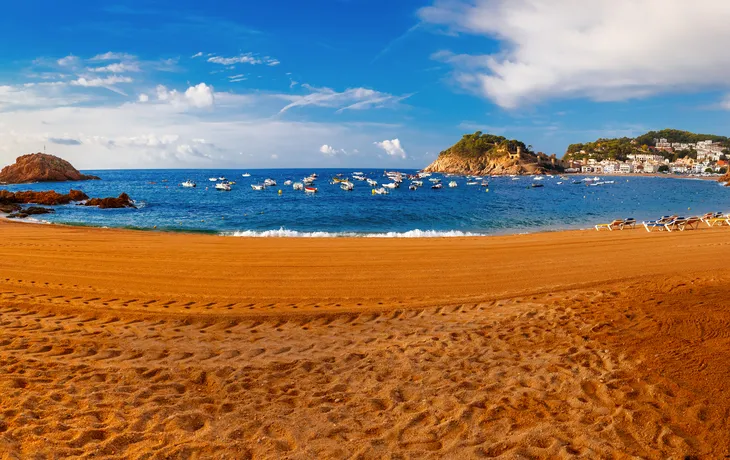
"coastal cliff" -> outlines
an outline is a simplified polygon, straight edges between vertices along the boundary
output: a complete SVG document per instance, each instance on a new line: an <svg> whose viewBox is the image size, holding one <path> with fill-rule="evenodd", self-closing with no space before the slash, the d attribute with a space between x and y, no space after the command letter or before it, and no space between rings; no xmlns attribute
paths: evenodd
<svg viewBox="0 0 730 460"><path fill-rule="evenodd" d="M0 171L0 183L13 184L39 182L55 182L68 181L99 180L100 178L96 176L82 174L67 161L53 155L38 153L21 156L17 158L15 164L7 166Z"/></svg>
<svg viewBox="0 0 730 460"><path fill-rule="evenodd" d="M725 183L725 186L730 186L730 172L727 173L719 179L719 182L721 182Z"/></svg>
<svg viewBox="0 0 730 460"><path fill-rule="evenodd" d="M521 175L542 174L560 170L555 157L534 153L523 142L489 134L477 133L464 135L461 140L454 145L440 153L437 159L422 171L429 172L447 173L465 175Z"/></svg>

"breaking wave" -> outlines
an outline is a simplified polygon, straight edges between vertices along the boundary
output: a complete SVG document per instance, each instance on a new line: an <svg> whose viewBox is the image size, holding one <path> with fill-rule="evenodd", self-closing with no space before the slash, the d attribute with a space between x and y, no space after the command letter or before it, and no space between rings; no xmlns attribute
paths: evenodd
<svg viewBox="0 0 730 460"><path fill-rule="evenodd" d="M348 232L327 232L323 231L305 232L281 228L277 230L255 231L251 230L228 232L223 232L220 234L224 236L243 237L258 237L262 238L266 237L293 238L326 238L349 237L374 238L438 238L461 237L486 236L485 234L458 231L454 230L448 231L424 230L416 229L403 232L366 233Z"/></svg>

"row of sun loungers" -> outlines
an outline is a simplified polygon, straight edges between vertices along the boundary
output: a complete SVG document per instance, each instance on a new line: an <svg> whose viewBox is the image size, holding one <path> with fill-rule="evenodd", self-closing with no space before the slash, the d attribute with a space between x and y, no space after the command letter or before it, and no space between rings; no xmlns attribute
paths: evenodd
<svg viewBox="0 0 730 460"><path fill-rule="evenodd" d="M726 225L730 226L730 214L714 213L708 213L703 216L682 217L675 215L665 216L654 221L645 221L641 223L648 233L655 230L672 232L677 230L681 231L698 229L701 223L706 223L709 227ZM595 225L595 230L608 229L609 231L618 230L623 230L627 228L635 228L637 221L632 218L625 219L617 219L609 223Z"/></svg>

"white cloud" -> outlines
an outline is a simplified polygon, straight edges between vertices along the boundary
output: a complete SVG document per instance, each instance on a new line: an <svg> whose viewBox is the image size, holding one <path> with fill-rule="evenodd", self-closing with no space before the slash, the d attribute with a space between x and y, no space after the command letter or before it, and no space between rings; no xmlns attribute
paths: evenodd
<svg viewBox="0 0 730 460"><path fill-rule="evenodd" d="M269 157L274 160L278 160L279 157L278 154L273 154Z"/></svg>
<svg viewBox="0 0 730 460"><path fill-rule="evenodd" d="M203 53L201 52L199 52L191 56L191 58L197 58L203 56Z"/></svg>
<svg viewBox="0 0 730 460"><path fill-rule="evenodd" d="M435 0L433 5L419 10L419 16L425 22L447 26L453 32L486 36L501 41L502 48L499 52L481 55L459 55L447 52L439 53L434 57L454 65L456 82L463 87L491 100L504 108L513 108L549 98L584 97L599 101L609 101L643 97L669 91L691 91L729 86L730 56L725 49L730 40L730 3L713 0L634 0L630 1L600 0L582 1L566 0Z"/></svg>
<svg viewBox="0 0 730 460"><path fill-rule="evenodd" d="M146 94L143 93L139 95L138 100L140 102L144 103L149 101L149 96Z"/></svg>
<svg viewBox="0 0 730 460"><path fill-rule="evenodd" d="M375 142L374 144L385 151L389 156L398 157L403 159L407 158L406 152L401 145L400 140L396 138L392 140L385 140L381 142Z"/></svg>
<svg viewBox="0 0 730 460"><path fill-rule="evenodd" d="M100 78L90 78L80 77L70 82L70 85L74 86L91 87L106 87L117 84L122 83L131 83L133 80L129 77L123 76L113 75L108 77Z"/></svg>
<svg viewBox="0 0 730 460"><path fill-rule="evenodd" d="M330 156L331 157L348 153L343 149L336 149L333 147L329 145L325 144L320 147L319 151L326 156Z"/></svg>
<svg viewBox="0 0 730 460"><path fill-rule="evenodd" d="M215 102L214 92L212 87L201 82L200 84L189 87L183 94L175 90L168 90L168 88L162 85L158 85L156 89L157 101L167 102L177 107L209 108L213 106Z"/></svg>
<svg viewBox="0 0 730 460"><path fill-rule="evenodd" d="M317 88L305 84L301 86L311 93L303 96L294 96L290 98L294 100L279 111L280 114L296 107L313 106L334 108L338 108L337 112L341 112L347 110L357 110L371 108L395 107L400 101L410 96L396 96L386 93L364 88L351 88L341 92L335 91L329 88Z"/></svg>
<svg viewBox="0 0 730 460"><path fill-rule="evenodd" d="M57 59L57 63L59 66L66 67L71 67L77 65L79 61L79 58L75 56L71 55L65 57L58 60Z"/></svg>
<svg viewBox="0 0 730 460"><path fill-rule="evenodd" d="M115 73L134 72L138 72L141 70L138 64L134 62L128 62L126 63L122 62L120 63L115 63L100 67L90 68L86 69L89 71L99 73Z"/></svg>
<svg viewBox="0 0 730 460"><path fill-rule="evenodd" d="M247 76L244 74L238 74L236 75L228 76L229 82L233 83L247 80Z"/></svg>
<svg viewBox="0 0 730 460"><path fill-rule="evenodd" d="M136 59L136 56L126 53L109 52L97 55L89 59L91 61L97 61L118 60L132 60Z"/></svg>
<svg viewBox="0 0 730 460"><path fill-rule="evenodd" d="M280 62L276 59L265 56L263 57L257 56L252 53L246 53L238 56L231 57L213 56L209 57L207 61L212 63L229 66L237 64L252 64L250 65L266 64L270 66L278 65Z"/></svg>

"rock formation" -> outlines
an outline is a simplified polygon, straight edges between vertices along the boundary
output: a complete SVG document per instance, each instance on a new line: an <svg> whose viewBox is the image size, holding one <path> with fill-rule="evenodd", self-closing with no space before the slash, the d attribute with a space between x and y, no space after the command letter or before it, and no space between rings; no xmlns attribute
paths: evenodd
<svg viewBox="0 0 730 460"><path fill-rule="evenodd" d="M136 207L131 199L126 193L122 193L116 198L111 197L105 198L93 198L88 200L81 205L88 206L96 206L102 209L125 208L136 208Z"/></svg>
<svg viewBox="0 0 730 460"><path fill-rule="evenodd" d="M43 182L71 181L92 180L97 180L100 178L95 176L82 174L77 170L68 162L55 156L41 153L35 153L21 156L17 158L15 164L7 166L0 171L0 183L15 184L20 183Z"/></svg>
<svg viewBox="0 0 730 460"><path fill-rule="evenodd" d="M90 198L84 193L77 190L72 190L67 194L63 194L53 191L24 191L12 192L5 190L0 190L0 205L26 204L30 203L44 205L56 205L67 204L73 201L82 201Z"/></svg>
<svg viewBox="0 0 730 460"><path fill-rule="evenodd" d="M7 218L25 218L32 215L38 215L52 213L56 212L53 209L41 207L32 206L24 209L21 209L8 215Z"/></svg>
<svg viewBox="0 0 730 460"><path fill-rule="evenodd" d="M477 132L473 134L464 135L462 139L453 146L441 152L438 158L423 170L427 172L433 172L469 175L543 174L550 171L558 171L557 159L541 154L536 154L530 151L522 142L515 140L509 140L503 137Z"/></svg>
<svg viewBox="0 0 730 460"><path fill-rule="evenodd" d="M725 186L730 186L730 171L727 173L719 179L719 182L724 182L725 184Z"/></svg>

